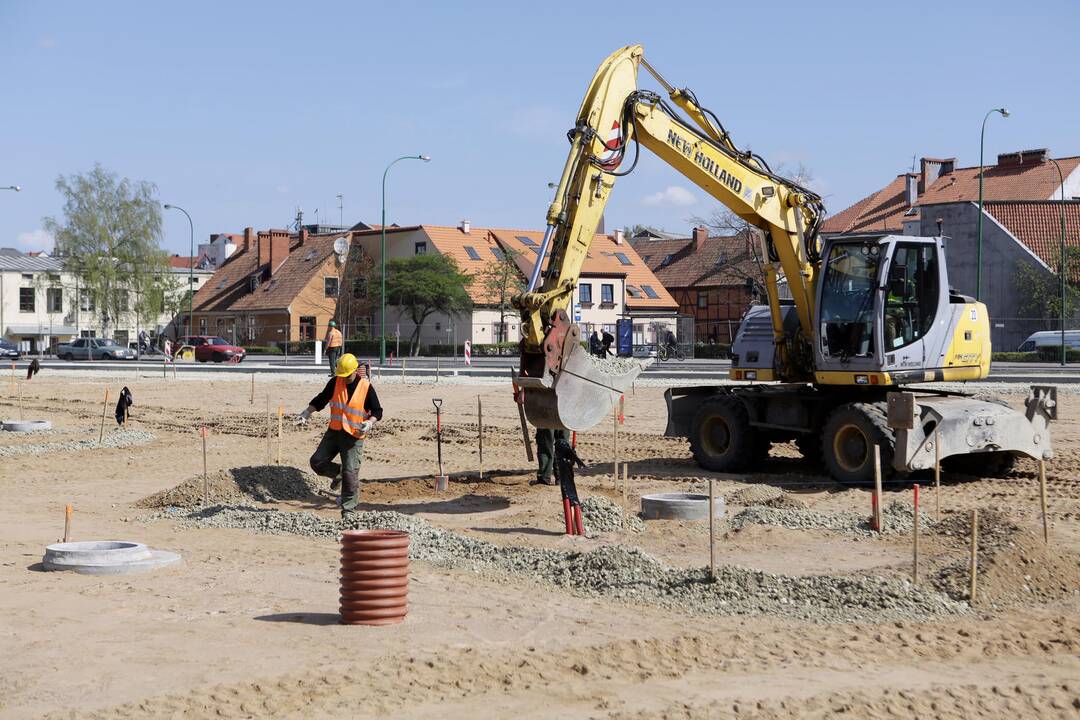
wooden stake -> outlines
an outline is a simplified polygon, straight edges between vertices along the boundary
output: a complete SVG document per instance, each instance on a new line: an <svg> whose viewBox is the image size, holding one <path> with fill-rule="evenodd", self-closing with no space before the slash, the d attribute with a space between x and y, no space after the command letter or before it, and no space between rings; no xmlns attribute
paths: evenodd
<svg viewBox="0 0 1080 720"><path fill-rule="evenodd" d="M477 396L478 406L478 439L479 461L479 479L483 480L484 469L483 454L483 429L482 406L482 400L480 395Z"/></svg>
<svg viewBox="0 0 1080 720"><path fill-rule="evenodd" d="M973 509L971 513L971 529L970 552L970 579L969 604L973 606L976 602L977 582L977 557L978 519L978 509Z"/></svg>
<svg viewBox="0 0 1080 720"><path fill-rule="evenodd" d="M873 458L875 489L874 523L876 532L883 533L882 498L882 480L880 450L879 446L875 444L873 448Z"/></svg>
<svg viewBox="0 0 1080 720"><path fill-rule="evenodd" d="M11 373L10 382L11 388L14 392L15 387L16 379L15 381L16 375L16 363L12 361L11 366Z"/></svg>
<svg viewBox="0 0 1080 720"><path fill-rule="evenodd" d="M934 493L935 501L935 520L939 523L941 519L940 510L940 436L938 428L935 426L934 436L935 458L935 489Z"/></svg>
<svg viewBox="0 0 1080 720"><path fill-rule="evenodd" d="M1040 494L1041 507L1044 537L1044 542L1048 544L1048 525L1047 502L1046 479L1046 467L1045 460L1040 459L1039 464L1039 472Z"/></svg>
<svg viewBox="0 0 1080 720"><path fill-rule="evenodd" d="M65 512L65 525L64 529L63 542L67 543L70 539L70 532L73 509L72 505L70 503L66 505Z"/></svg>
<svg viewBox="0 0 1080 720"><path fill-rule="evenodd" d="M436 374L435 383L439 382L440 374L441 362L441 358L437 354L436 359L437 363L436 370Z"/></svg>
<svg viewBox="0 0 1080 720"><path fill-rule="evenodd" d="M279 404L278 411L277 436L277 454L276 461L278 465L282 464L281 456L282 448L282 437L283 421L284 407Z"/></svg>
<svg viewBox="0 0 1080 720"><path fill-rule="evenodd" d="M624 505L628 500L628 463L623 463L623 497Z"/></svg>
<svg viewBox="0 0 1080 720"><path fill-rule="evenodd" d="M254 371L251 375L250 400L250 404L254 404L255 386L255 374Z"/></svg>
<svg viewBox="0 0 1080 720"><path fill-rule="evenodd" d="M919 564L919 539L920 523L919 484L914 484L913 489L914 495L913 499L914 507L913 536L913 584L918 586Z"/></svg>
<svg viewBox="0 0 1080 720"><path fill-rule="evenodd" d="M709 520L709 577L711 581L716 581L715 544L715 486L714 479L709 478L709 500L708 504Z"/></svg>
<svg viewBox="0 0 1080 720"><path fill-rule="evenodd" d="M271 465L271 420L270 399L268 394L266 400L266 465Z"/></svg>
<svg viewBox="0 0 1080 720"><path fill-rule="evenodd" d="M99 436L99 446L103 441L104 426L109 398L109 391L106 387L105 392L101 422Z"/></svg>
<svg viewBox="0 0 1080 720"><path fill-rule="evenodd" d="M203 475L204 479L204 505L208 505L208 483L207 460L207 428L204 426L200 428L200 434L202 438Z"/></svg>
<svg viewBox="0 0 1080 720"><path fill-rule="evenodd" d="M406 362L404 357L402 357L401 362L401 376L402 384L405 384L405 380Z"/></svg>
<svg viewBox="0 0 1080 720"><path fill-rule="evenodd" d="M24 420L23 419L23 411L22 382L17 383L18 389L18 416L20 421Z"/></svg>

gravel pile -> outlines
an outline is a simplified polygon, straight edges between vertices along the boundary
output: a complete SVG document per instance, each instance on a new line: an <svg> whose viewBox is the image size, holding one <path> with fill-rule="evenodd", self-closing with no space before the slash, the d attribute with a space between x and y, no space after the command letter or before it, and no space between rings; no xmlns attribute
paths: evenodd
<svg viewBox="0 0 1080 720"><path fill-rule="evenodd" d="M24 455L38 455L59 452L79 452L101 447L108 448L120 448L148 443L154 440L155 436L151 433L143 430L127 429L122 429L108 432L99 445L97 438L90 439L27 444L0 447L0 457L6 457Z"/></svg>
<svg viewBox="0 0 1080 720"><path fill-rule="evenodd" d="M752 524L772 525L798 529L821 529L865 536L878 535L870 527L869 516L851 512L823 513L811 510L753 506L745 509L731 518L731 527L737 530ZM882 510L884 532L888 534L904 534L913 532L914 514L910 504L894 501ZM926 529L930 528L934 521L925 513L920 511L920 527Z"/></svg>
<svg viewBox="0 0 1080 720"><path fill-rule="evenodd" d="M329 481L292 467L273 465L240 467L216 472L207 477L208 502L212 504L248 503L252 499L263 502L306 499L315 496L318 490ZM192 508L204 505L204 481L200 474L174 487L139 500L136 506L151 508L176 507Z"/></svg>
<svg viewBox="0 0 1080 720"><path fill-rule="evenodd" d="M582 519L587 534L627 531L640 532L645 529L645 522L635 515L627 515L618 504L602 496L590 496L581 500Z"/></svg>
<svg viewBox="0 0 1080 720"><path fill-rule="evenodd" d="M726 504L746 507L757 506L780 508L805 509L805 504L782 490L771 485L751 485L727 494L724 499Z"/></svg>
<svg viewBox="0 0 1080 720"><path fill-rule="evenodd" d="M602 358L592 355L588 355L589 359L596 368L605 373L617 376L624 375L633 371L641 368L641 364L632 358L626 358L614 357Z"/></svg>
<svg viewBox="0 0 1080 720"><path fill-rule="evenodd" d="M419 518L392 512L365 512L352 514L344 526L350 528L403 530L411 534L410 557L443 568L469 571L492 576L518 575L586 596L600 596L656 605L684 612L733 615L778 615L825 622L842 622L888 618L922 618L966 612L966 605L934 592L915 588L906 582L865 577L791 577L733 567L721 567L716 583L708 581L706 569L670 568L636 548L609 544L584 553L535 548L504 546L442 530ZM239 506L217 506L189 512L175 510L154 515L174 519L184 526L244 528L261 532L334 538L344 524L306 512L290 513Z"/></svg>

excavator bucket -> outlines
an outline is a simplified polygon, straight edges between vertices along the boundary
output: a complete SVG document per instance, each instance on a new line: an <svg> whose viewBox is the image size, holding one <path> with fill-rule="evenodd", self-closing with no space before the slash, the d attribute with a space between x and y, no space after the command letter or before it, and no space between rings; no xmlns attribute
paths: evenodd
<svg viewBox="0 0 1080 720"><path fill-rule="evenodd" d="M611 415L615 405L641 371L643 366L637 362L620 359L610 361L591 357L581 344L580 329L576 324L569 323L564 311L557 311L553 324L544 341L544 354L522 355L522 371L515 381L524 391L524 408L528 419L535 427L579 431L589 430Z"/></svg>

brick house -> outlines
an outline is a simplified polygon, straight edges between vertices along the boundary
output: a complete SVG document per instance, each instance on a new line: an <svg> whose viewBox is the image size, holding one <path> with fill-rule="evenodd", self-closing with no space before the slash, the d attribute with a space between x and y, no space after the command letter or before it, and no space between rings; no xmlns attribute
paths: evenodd
<svg viewBox="0 0 1080 720"><path fill-rule="evenodd" d="M984 171L982 300L987 306L991 319L992 341L996 349L1013 350L1032 332L1059 328L1057 317L1032 317L1029 300L1016 285L1022 265L1035 271L1049 283L1055 283L1060 262L1060 212L1065 209L1067 247L1080 247L1080 156L1057 158L1062 178L1045 148L1000 154ZM875 232L920 236L945 235L946 261L951 286L963 294L975 297L977 287L979 166L957 168L955 158L922 158L919 173L902 173L883 188L824 221L822 232L826 236L856 235ZM1078 318L1066 318L1067 328L1076 328ZM1064 190L1065 204L1060 199Z"/></svg>
<svg viewBox="0 0 1080 720"><path fill-rule="evenodd" d="M743 315L753 302L760 286L761 268L755 257L752 234L747 233L733 236L709 237L705 227L695 227L691 238L670 239L634 238L631 243L642 260L678 303L680 314L694 317L695 341L709 343L731 343Z"/></svg>
<svg viewBox="0 0 1080 720"><path fill-rule="evenodd" d="M362 250L350 245L347 264L341 264L334 250L335 241L352 233L311 234L305 228L295 233L284 230L255 231L248 227L236 243L237 247L198 291L193 299L195 334L219 335L236 344L268 345L291 341L320 339L325 335L328 322L337 316L339 298L349 277L344 268L363 266ZM350 305L361 304L352 314L363 319L342 328L347 337L355 335L357 325L366 328L371 306L363 278L354 278L348 285Z"/></svg>

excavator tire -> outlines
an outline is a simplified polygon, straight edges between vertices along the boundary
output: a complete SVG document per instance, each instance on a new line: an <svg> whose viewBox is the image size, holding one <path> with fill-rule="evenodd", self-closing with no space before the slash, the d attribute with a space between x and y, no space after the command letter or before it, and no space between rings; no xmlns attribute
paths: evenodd
<svg viewBox="0 0 1080 720"><path fill-rule="evenodd" d="M725 472L739 472L768 455L769 445L749 423L749 417L743 402L735 395L721 394L705 400L696 411L691 425L690 442L691 451L698 465L709 470Z"/></svg>
<svg viewBox="0 0 1080 720"><path fill-rule="evenodd" d="M885 402L853 403L841 405L830 414L822 432L822 456L829 474L840 483L859 485L874 483L873 445L880 447L880 462L883 481L893 475L892 463L895 444L895 434L887 424Z"/></svg>
<svg viewBox="0 0 1080 720"><path fill-rule="evenodd" d="M953 473L980 477L999 478L1007 477L1015 466L1016 456L1009 452L985 452L951 456L941 461L942 469L947 473Z"/></svg>

